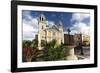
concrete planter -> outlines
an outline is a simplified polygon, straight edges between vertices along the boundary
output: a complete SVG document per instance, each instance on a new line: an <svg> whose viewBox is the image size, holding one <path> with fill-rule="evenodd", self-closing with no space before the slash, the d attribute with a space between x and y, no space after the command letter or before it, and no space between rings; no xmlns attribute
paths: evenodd
<svg viewBox="0 0 100 73"><path fill-rule="evenodd" d="M66 59L69 60L78 60L78 59L74 52L74 47L76 46L72 45L67 45L69 46L65 46L66 52Z"/></svg>

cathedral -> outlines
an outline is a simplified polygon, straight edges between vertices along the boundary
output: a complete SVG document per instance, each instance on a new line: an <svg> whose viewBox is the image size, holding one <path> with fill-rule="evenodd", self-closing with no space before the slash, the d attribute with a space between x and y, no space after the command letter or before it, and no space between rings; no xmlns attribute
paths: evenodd
<svg viewBox="0 0 100 73"><path fill-rule="evenodd" d="M49 41L56 40L58 45L61 45L59 44L64 43L64 37L63 26L61 21L58 21L58 24L53 24L55 23L48 24L48 25L47 27L46 21L46 17L42 14L41 14L38 19L38 25L39 27L37 36L38 42L38 47L40 51L42 49L41 45L42 41L51 42Z"/></svg>

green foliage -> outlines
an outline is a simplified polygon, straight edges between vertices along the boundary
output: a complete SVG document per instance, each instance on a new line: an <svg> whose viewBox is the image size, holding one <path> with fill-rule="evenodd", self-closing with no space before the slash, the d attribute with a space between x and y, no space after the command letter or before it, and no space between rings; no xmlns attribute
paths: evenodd
<svg viewBox="0 0 100 73"><path fill-rule="evenodd" d="M32 42L28 40L26 41L25 39L22 43L23 48L27 48L30 47Z"/></svg>
<svg viewBox="0 0 100 73"><path fill-rule="evenodd" d="M22 45L23 43L23 48L29 48L29 47L33 48L37 48L38 46L38 41L39 40L35 39L31 41L29 40L23 40Z"/></svg>
<svg viewBox="0 0 100 73"><path fill-rule="evenodd" d="M44 46L44 60L49 61L63 60L64 60L65 55L63 51L63 46L61 45L57 45L56 40L54 40L48 43Z"/></svg>
<svg viewBox="0 0 100 73"><path fill-rule="evenodd" d="M22 51L23 49L23 62L36 61L36 58L38 54L38 49L37 48L38 44L37 46L38 43L36 39L32 40L34 41L27 40L23 40L22 45L23 43L22 47L23 45Z"/></svg>
<svg viewBox="0 0 100 73"><path fill-rule="evenodd" d="M41 45L43 48L46 44L46 41L45 40L41 40Z"/></svg>
<svg viewBox="0 0 100 73"><path fill-rule="evenodd" d="M23 42L23 60L28 61L51 61L64 60L65 58L64 50L62 49L64 49L63 45L58 45L56 41L57 40L52 40L51 42L47 43L46 41L42 41L41 44L42 48L43 46L43 50L41 50L41 51L37 49L38 45L38 41L39 40L35 39L31 41L27 41L25 39Z"/></svg>
<svg viewBox="0 0 100 73"><path fill-rule="evenodd" d="M35 39L31 41L33 42L32 43L31 47L33 48L37 48L38 46L38 41L39 40Z"/></svg>

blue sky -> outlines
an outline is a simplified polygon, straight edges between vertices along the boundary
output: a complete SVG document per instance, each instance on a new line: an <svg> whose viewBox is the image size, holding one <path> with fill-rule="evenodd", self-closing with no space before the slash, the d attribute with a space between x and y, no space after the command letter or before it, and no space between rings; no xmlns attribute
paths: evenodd
<svg viewBox="0 0 100 73"><path fill-rule="evenodd" d="M72 16L72 13L58 12L54 12L40 11L29 11L31 12L30 15L34 18L36 18L40 16L40 14L43 14L46 18L47 21L52 21L57 25L59 21L62 21L64 29L66 28L64 27L70 27L71 25L71 21L70 20ZM23 20L25 18L23 15ZM24 12L24 11L23 10L23 12Z"/></svg>
<svg viewBox="0 0 100 73"><path fill-rule="evenodd" d="M29 39L30 37L30 39L36 36L34 35L37 34L38 30L37 27L38 29L38 16L39 18L40 14L43 14L46 18L46 20L48 23L53 22L57 25L59 21L62 21L64 32L66 32L66 29L70 28L72 31L72 33L84 33L89 34L90 20L90 14L84 13L79 13L65 12L55 12L41 11L35 11L31 10L33 11L27 10L23 10L22 13L22 17L23 23L22 21L23 27L23 38L25 39Z"/></svg>

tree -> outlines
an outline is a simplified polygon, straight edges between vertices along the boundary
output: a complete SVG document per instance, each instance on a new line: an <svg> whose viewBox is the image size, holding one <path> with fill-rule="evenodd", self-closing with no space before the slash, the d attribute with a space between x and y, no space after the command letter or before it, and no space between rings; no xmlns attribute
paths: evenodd
<svg viewBox="0 0 100 73"><path fill-rule="evenodd" d="M62 60L64 60L65 56L64 52L63 51L63 46L61 45L57 45L56 40L54 40L48 43L44 46L44 60L49 61Z"/></svg>
<svg viewBox="0 0 100 73"><path fill-rule="evenodd" d="M45 46L47 42L45 40L41 40L41 47L44 47Z"/></svg>
<svg viewBox="0 0 100 73"><path fill-rule="evenodd" d="M22 43L23 48L27 48L30 47L32 42L29 40L24 40Z"/></svg>
<svg viewBox="0 0 100 73"><path fill-rule="evenodd" d="M33 41L25 40L23 42L23 46L22 50L23 54L23 62L28 62L37 60L36 59L37 54L38 56L38 49L36 48L37 46L37 41L35 39L33 44ZM33 45L35 46L32 46Z"/></svg>
<svg viewBox="0 0 100 73"><path fill-rule="evenodd" d="M33 40L32 41L32 48L37 48L38 46L38 41L39 40L35 39Z"/></svg>

